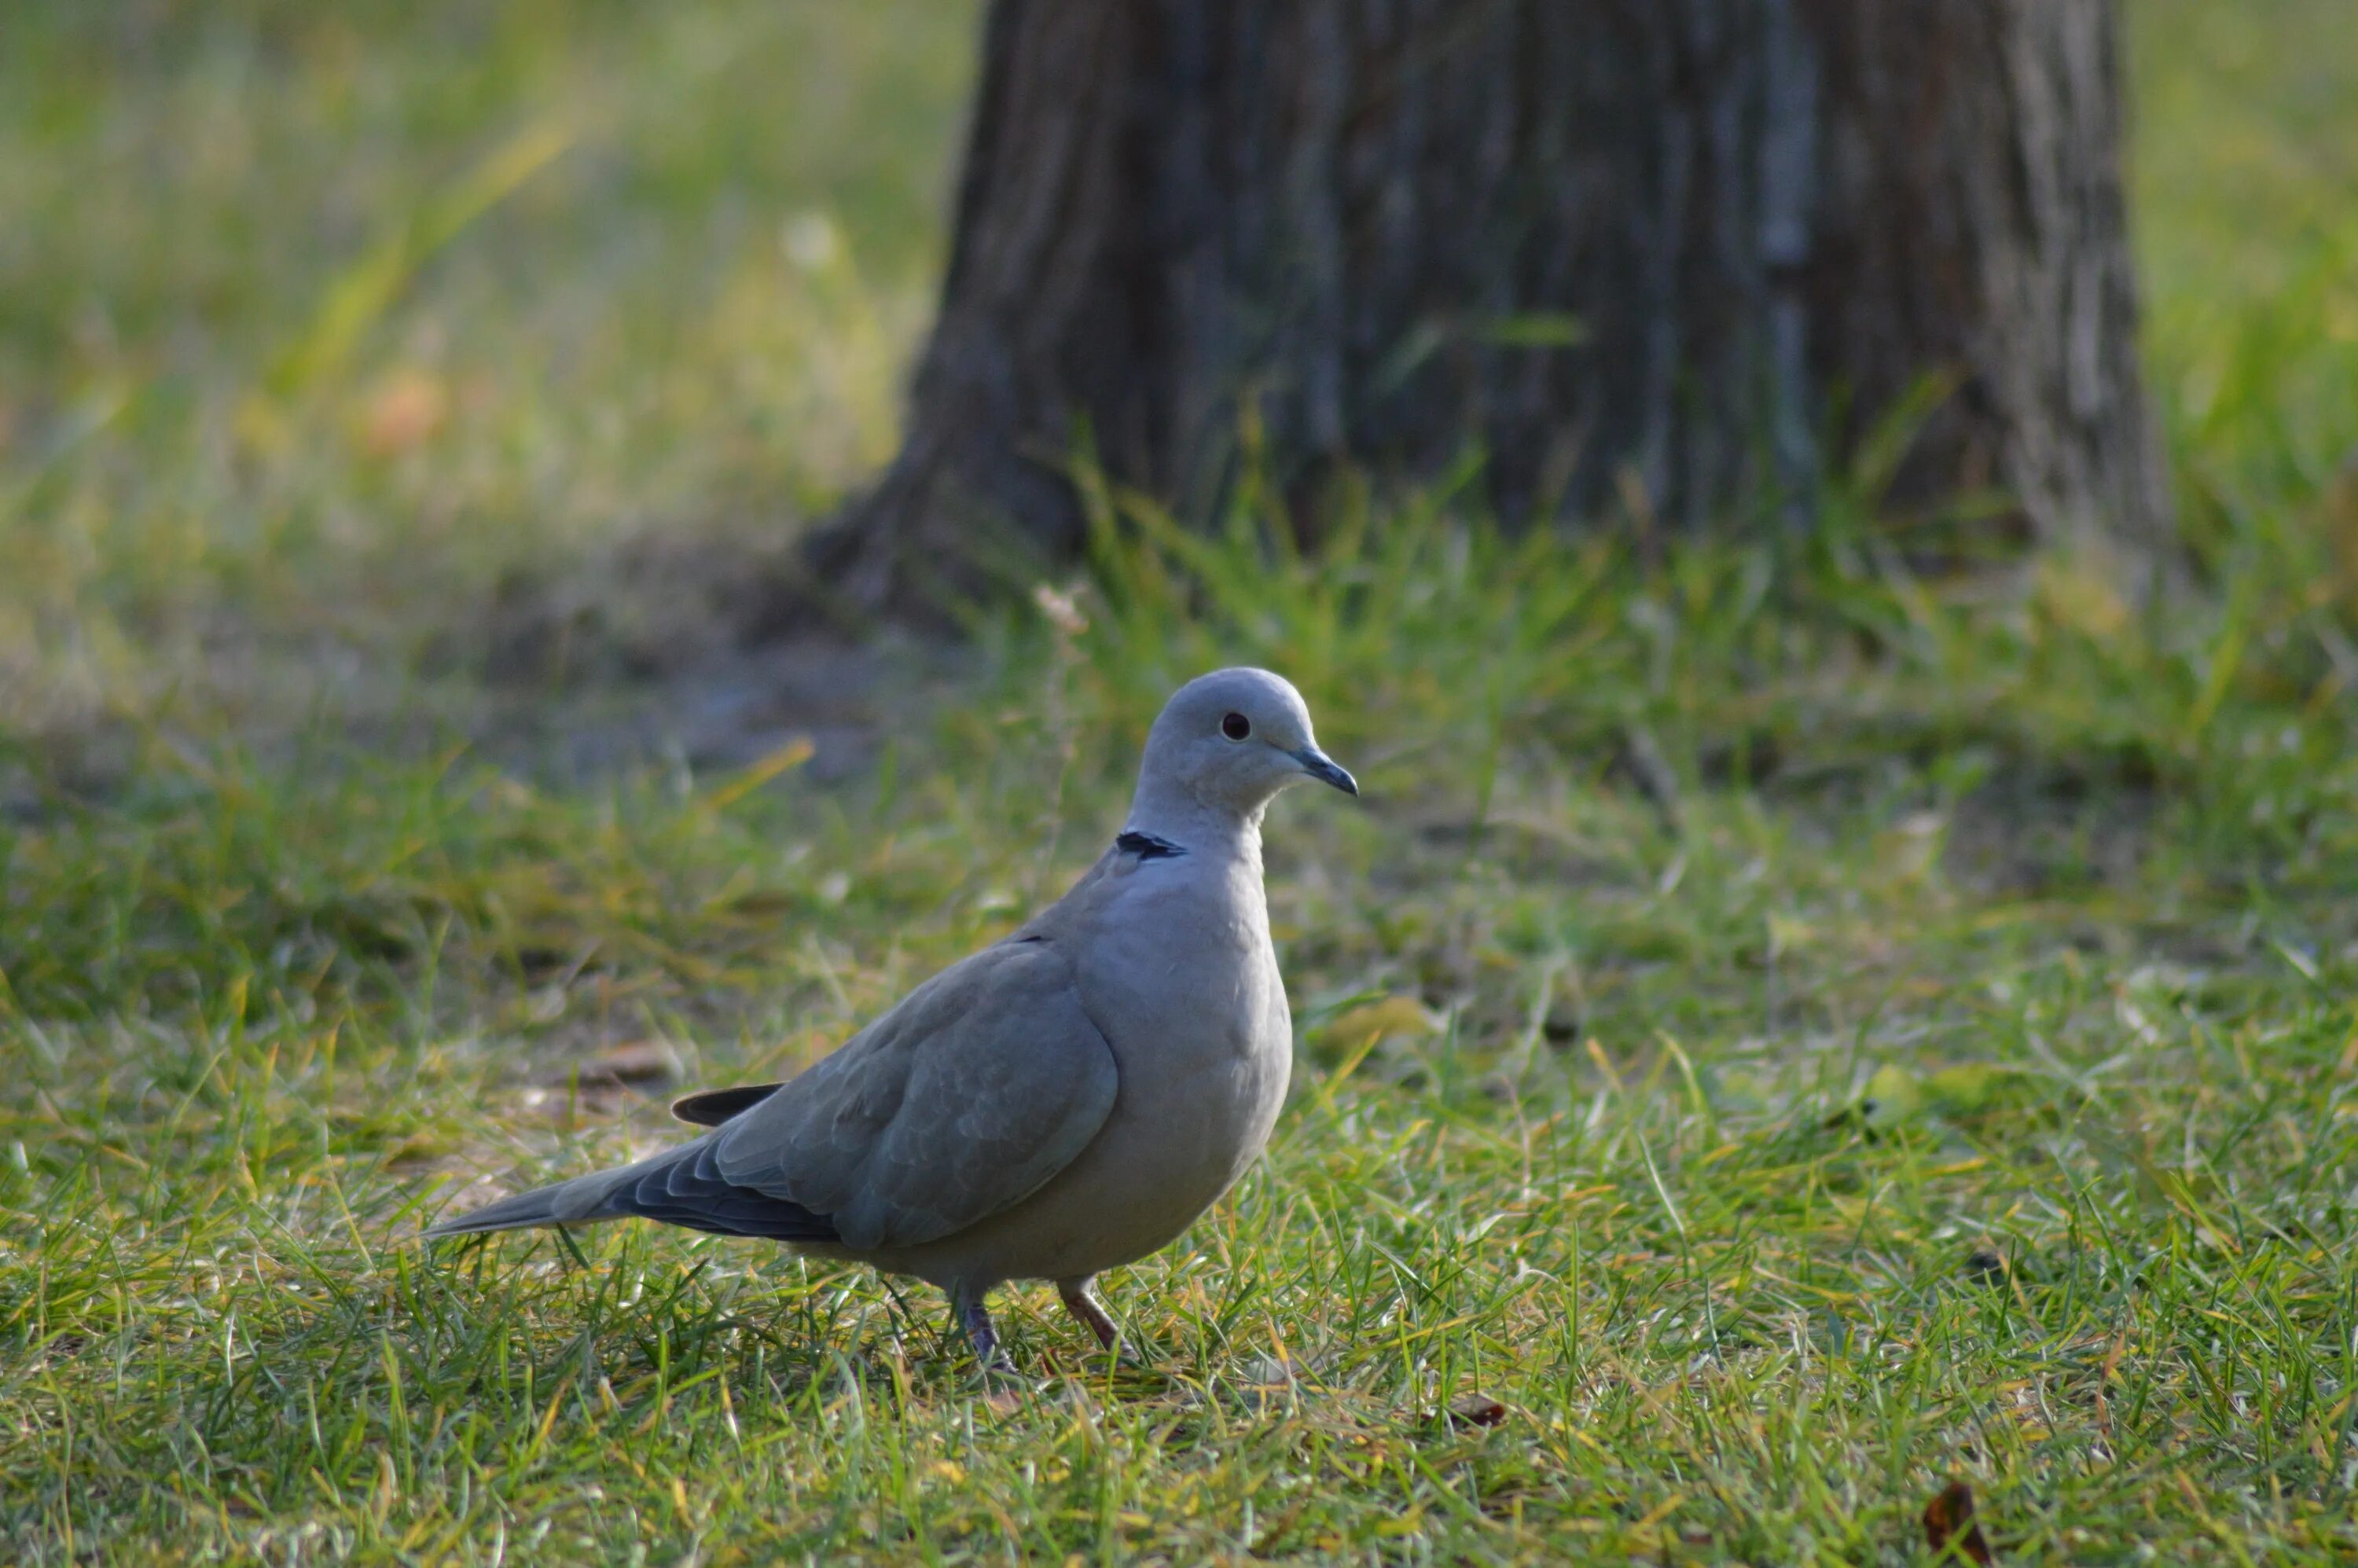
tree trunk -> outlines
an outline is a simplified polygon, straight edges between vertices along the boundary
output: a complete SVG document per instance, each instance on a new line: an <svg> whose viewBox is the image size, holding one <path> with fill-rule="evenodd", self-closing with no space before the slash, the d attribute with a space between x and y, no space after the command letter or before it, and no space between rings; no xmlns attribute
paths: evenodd
<svg viewBox="0 0 2358 1568"><path fill-rule="evenodd" d="M1997 526L2043 541L2103 542L2153 560L2169 526L2168 496L2137 370L2136 296L2121 192L2121 63L2112 0L994 0L939 320L914 378L906 446L877 489L816 543L817 568L868 606L976 585L975 561L1015 538L1050 562L1080 551L1084 524L1061 466L1085 434L1109 472L1199 514L1230 474L1245 404L1296 479L1341 460L1410 480L1480 449L1489 499L1507 518L1592 522L1617 509L1644 525L1806 525L1815 488L1912 388L1945 385L1893 481L1897 504L1997 488L2013 499Z"/></svg>

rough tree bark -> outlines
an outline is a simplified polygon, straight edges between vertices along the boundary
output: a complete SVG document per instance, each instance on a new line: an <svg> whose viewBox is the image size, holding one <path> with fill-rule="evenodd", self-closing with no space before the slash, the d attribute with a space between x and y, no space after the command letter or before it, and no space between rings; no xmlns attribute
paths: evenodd
<svg viewBox="0 0 2358 1568"><path fill-rule="evenodd" d="M2113 0L993 0L939 320L914 377L905 448L876 489L815 544L818 570L870 606L973 579L961 567L980 542L1019 537L1053 560L1080 550L1084 527L1059 465L1084 429L1112 475L1191 506L1216 493L1232 461L1240 400L1256 402L1272 449L1310 473L1336 460L1412 478L1481 446L1489 496L1505 516L1582 522L1629 506L1669 526L1806 519L1812 487L1901 395L1936 377L1952 388L1920 429L1896 484L1901 501L1998 487L2017 503L1996 525L2046 540L2102 541L2149 559L2169 529L2169 499L2140 382L2121 177L2121 59Z"/></svg>

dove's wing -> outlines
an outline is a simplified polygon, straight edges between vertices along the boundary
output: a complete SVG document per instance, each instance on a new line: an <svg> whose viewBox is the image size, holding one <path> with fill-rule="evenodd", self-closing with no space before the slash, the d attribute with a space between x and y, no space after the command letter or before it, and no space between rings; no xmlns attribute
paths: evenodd
<svg viewBox="0 0 2358 1568"><path fill-rule="evenodd" d="M948 1236L1025 1198L1076 1157L1103 1125L1114 1103L1119 1076L1111 1049L1080 1004L1069 966L1050 942L1035 936L988 948L931 979L835 1053L733 1118L711 1137L718 1173L728 1182L827 1217L843 1243L856 1249L917 1245Z"/></svg>

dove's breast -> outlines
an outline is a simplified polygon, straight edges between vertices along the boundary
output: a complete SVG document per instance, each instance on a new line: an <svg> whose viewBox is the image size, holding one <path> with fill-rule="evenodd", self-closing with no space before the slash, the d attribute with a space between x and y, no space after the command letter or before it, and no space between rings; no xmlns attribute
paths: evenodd
<svg viewBox="0 0 2358 1568"><path fill-rule="evenodd" d="M1257 858L1233 866L1153 861L1108 879L1077 930L1054 937L1071 953L1081 1005L1107 1039L1120 1070L1117 1099L1103 1128L1083 1153L1030 1198L942 1244L939 1259L907 1260L924 1277L1074 1279L1134 1260L1167 1245L1230 1186L1264 1148L1285 1095L1293 1054L1290 1014L1271 942Z"/></svg>

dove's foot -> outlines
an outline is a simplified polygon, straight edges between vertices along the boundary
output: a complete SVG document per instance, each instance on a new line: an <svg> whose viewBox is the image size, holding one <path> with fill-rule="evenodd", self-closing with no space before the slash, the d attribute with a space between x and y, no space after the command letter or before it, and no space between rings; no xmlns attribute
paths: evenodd
<svg viewBox="0 0 2358 1568"><path fill-rule="evenodd" d="M981 1366L987 1373L1011 1373L1015 1369L1001 1350L999 1340L987 1306L979 1299L958 1303L957 1314L961 1325L973 1345Z"/></svg>
<svg viewBox="0 0 2358 1568"><path fill-rule="evenodd" d="M1103 1349L1112 1354L1121 1366L1137 1366L1136 1358L1121 1346L1119 1329L1094 1293L1091 1278L1058 1283L1059 1298L1068 1312L1090 1329Z"/></svg>

